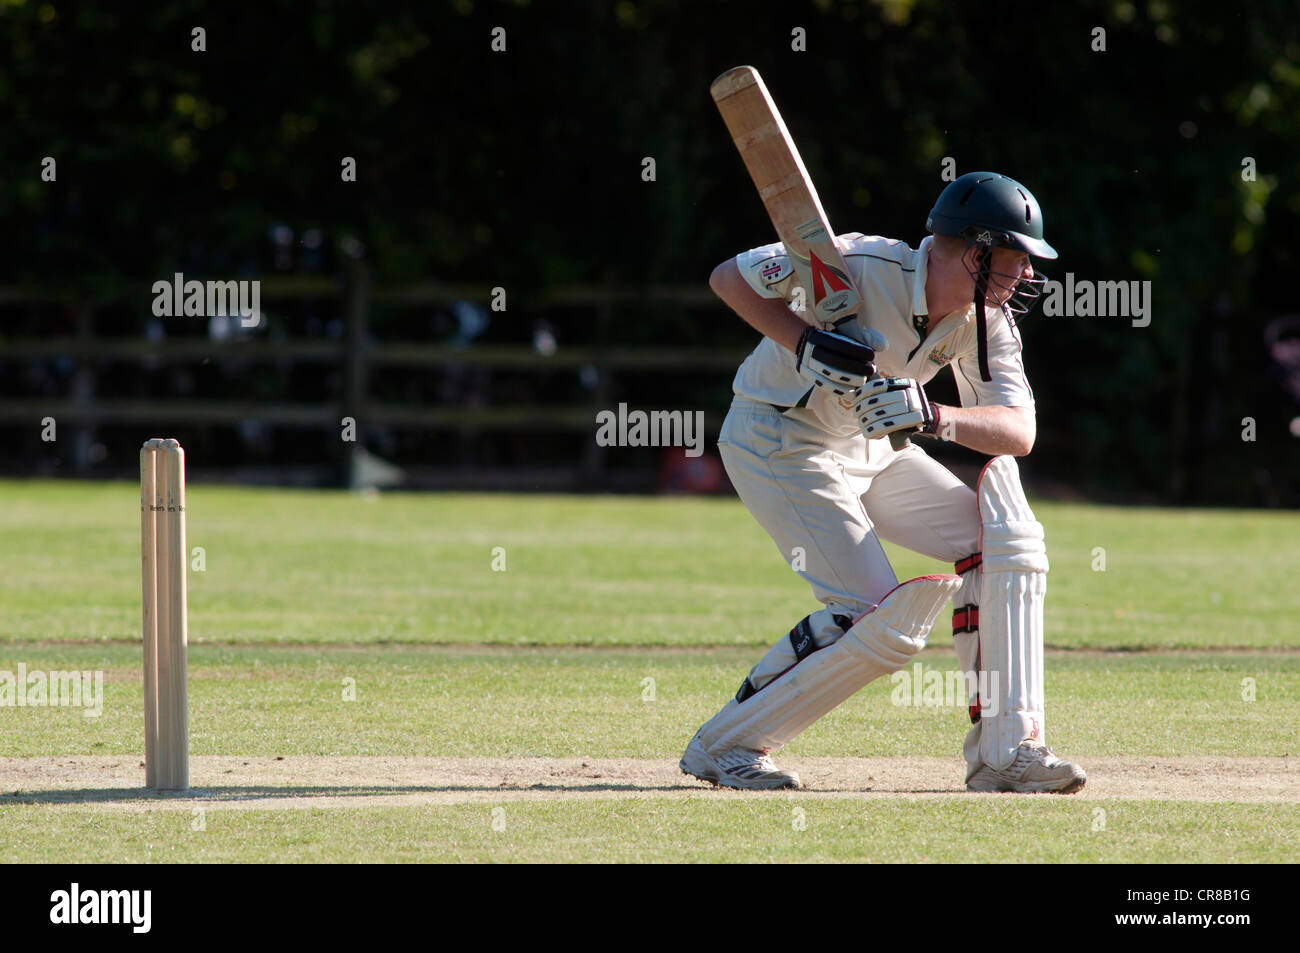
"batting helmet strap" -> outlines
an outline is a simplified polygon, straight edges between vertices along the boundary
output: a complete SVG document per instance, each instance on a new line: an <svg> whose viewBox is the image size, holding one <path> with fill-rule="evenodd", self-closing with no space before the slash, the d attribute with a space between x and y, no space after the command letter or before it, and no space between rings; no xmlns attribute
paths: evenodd
<svg viewBox="0 0 1300 953"><path fill-rule="evenodd" d="M989 246L981 245L977 255L977 273L975 277L974 303L976 312L977 344L978 350L978 364L981 380L987 382L992 380L989 364L988 347L988 332L985 308L992 253Z"/></svg>

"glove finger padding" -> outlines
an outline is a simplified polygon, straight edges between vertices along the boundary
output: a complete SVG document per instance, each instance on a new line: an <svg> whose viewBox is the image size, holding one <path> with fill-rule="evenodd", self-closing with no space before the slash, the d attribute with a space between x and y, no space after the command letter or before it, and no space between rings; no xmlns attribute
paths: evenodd
<svg viewBox="0 0 1300 953"><path fill-rule="evenodd" d="M874 358L876 352L870 347L839 334L810 327L803 332L796 349L796 368L805 379L816 386L825 387L840 396L853 393L875 374Z"/></svg>
<svg viewBox="0 0 1300 953"><path fill-rule="evenodd" d="M881 378L865 382L853 411L864 435L871 438L906 430L919 430L929 433L937 419L932 406L919 382L906 378Z"/></svg>

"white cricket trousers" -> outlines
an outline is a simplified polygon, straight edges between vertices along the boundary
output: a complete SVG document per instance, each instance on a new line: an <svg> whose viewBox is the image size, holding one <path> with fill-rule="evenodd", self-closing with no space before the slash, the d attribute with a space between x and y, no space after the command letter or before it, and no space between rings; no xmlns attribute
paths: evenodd
<svg viewBox="0 0 1300 953"><path fill-rule="evenodd" d="M727 473L745 506L773 539L785 563L796 566L827 610L824 619L814 620L814 640L819 648L838 638L842 628L824 629L833 613L857 617L878 603L899 582L880 544L883 539L948 564L944 571L979 548L980 521L974 492L916 445L915 441L895 452L886 437L869 441L860 434L838 438L799 418L810 411L783 412L768 404L736 398L723 422L718 445Z"/></svg>

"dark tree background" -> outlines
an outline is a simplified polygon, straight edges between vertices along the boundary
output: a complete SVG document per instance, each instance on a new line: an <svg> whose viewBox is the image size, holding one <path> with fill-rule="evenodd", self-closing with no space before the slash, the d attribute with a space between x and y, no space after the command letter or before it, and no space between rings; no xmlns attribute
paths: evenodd
<svg viewBox="0 0 1300 953"><path fill-rule="evenodd" d="M1152 281L1152 324L1134 329L1126 319L1030 316L1021 323L1040 419L1034 469L1094 494L1201 503L1297 502L1300 448L1287 427L1300 412L1265 344L1265 325L1293 311L1300 217L1300 55L1296 3L1094 2L1042 5L1028 13L997 5L889 0L782 4L655 2L459 3L414 4L161 2L147 5L35 2L0 7L0 211L9 234L0 283L125 299L147 312L149 282L183 268L234 275L265 259L268 222L360 240L376 279L490 283L523 295L574 282L703 283L716 262L773 235L706 90L719 71L743 62L758 66L782 108L837 227L919 241L948 156L960 172L989 168L1019 178L1038 195L1060 260L1047 266L1050 277ZM739 320L703 322L685 307L628 307L601 334L619 344L734 344L753 340ZM359 181L340 182L342 157L358 159ZM57 183L39 180L42 157L58 159ZM206 29L207 52L192 52L190 30ZM790 49L793 29L806 30L806 53ZM506 52L491 51L493 28L505 29ZM640 178L645 156L656 159L656 181ZM1244 417L1256 420L1257 440L1242 440ZM594 330L563 328L569 344ZM1105 51L1094 50L1096 29L1105 30ZM327 250L317 270L339 267Z"/></svg>

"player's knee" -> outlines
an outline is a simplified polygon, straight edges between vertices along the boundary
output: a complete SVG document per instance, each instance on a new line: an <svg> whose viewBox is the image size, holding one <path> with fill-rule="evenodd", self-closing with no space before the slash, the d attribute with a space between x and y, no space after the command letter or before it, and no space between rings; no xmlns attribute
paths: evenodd
<svg viewBox="0 0 1300 953"><path fill-rule="evenodd" d="M886 625L864 625L860 623L845 636L846 647L861 653L877 666L888 672L901 670L926 646L926 636L918 637L908 632L904 632Z"/></svg>
<svg viewBox="0 0 1300 953"><path fill-rule="evenodd" d="M950 575L932 575L909 580L895 588L876 608L856 621L843 640L846 649L857 653L885 672L897 671L905 666L925 647L930 632L941 609L946 605L960 584L960 578Z"/></svg>
<svg viewBox="0 0 1300 953"><path fill-rule="evenodd" d="M901 629L890 624L891 619L869 612L847 629L844 641L845 647L868 658L873 664L888 671L895 671L904 667L925 647L927 639L925 634L919 635L912 625L904 625Z"/></svg>

